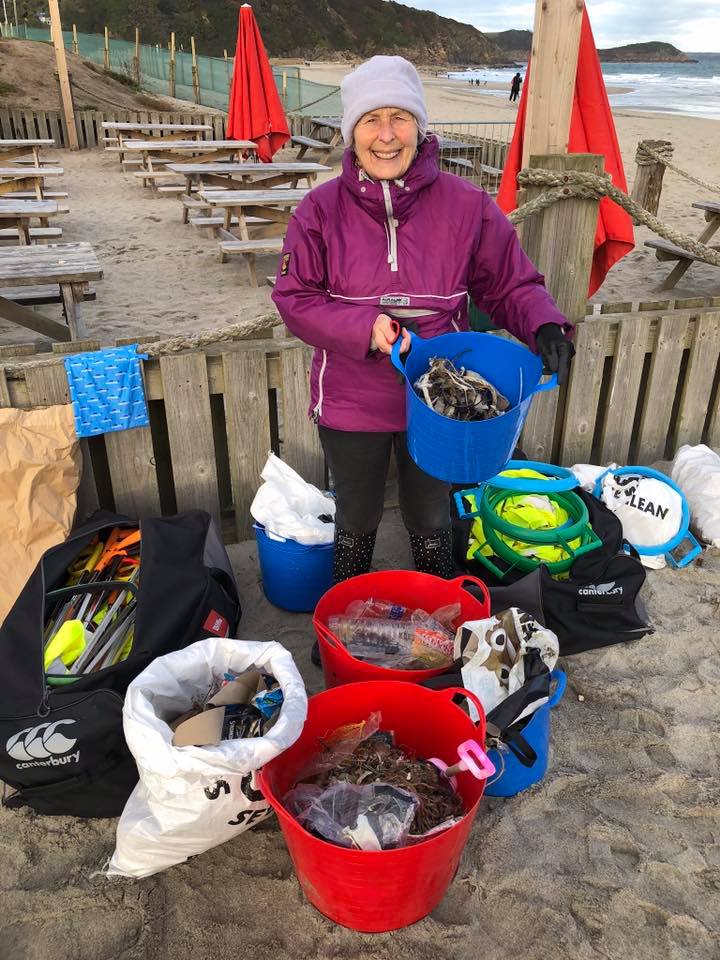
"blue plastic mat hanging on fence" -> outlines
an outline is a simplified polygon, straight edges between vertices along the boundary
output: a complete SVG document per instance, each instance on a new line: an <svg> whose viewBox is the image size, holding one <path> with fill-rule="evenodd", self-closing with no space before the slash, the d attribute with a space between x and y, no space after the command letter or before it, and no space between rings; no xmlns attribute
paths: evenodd
<svg viewBox="0 0 720 960"><path fill-rule="evenodd" d="M64 361L75 420L77 437L85 437L149 425L148 413L145 399L140 361L148 356L136 353L137 344L67 356Z"/></svg>

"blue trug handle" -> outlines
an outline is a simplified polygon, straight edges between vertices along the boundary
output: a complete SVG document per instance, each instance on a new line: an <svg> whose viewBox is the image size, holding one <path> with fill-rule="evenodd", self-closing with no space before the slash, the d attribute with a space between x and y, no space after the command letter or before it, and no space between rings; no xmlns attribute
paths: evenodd
<svg viewBox="0 0 720 960"><path fill-rule="evenodd" d="M543 462L510 460L502 470L513 470L530 469L542 474L549 479L542 480L535 478L515 478L498 475L486 481L487 485L522 493L536 493L541 494L563 492L571 490L578 486L578 479L569 469Z"/></svg>
<svg viewBox="0 0 720 960"><path fill-rule="evenodd" d="M402 342L400 334L393 345L392 350L390 355L393 366L405 377L406 375L404 362L401 358L400 349ZM412 349L414 344L415 336L410 330L407 331L411 341L410 351L404 355L406 357Z"/></svg>
<svg viewBox="0 0 720 960"><path fill-rule="evenodd" d="M539 383L528 395L530 396L534 394L544 392L556 388L558 385L557 376L554 372L546 382Z"/></svg>
<svg viewBox="0 0 720 960"><path fill-rule="evenodd" d="M556 687L554 692L548 701L548 705L551 709L558 704L564 693L567 685L567 677L564 671L557 669L552 671L550 676L551 682L555 682Z"/></svg>
<svg viewBox="0 0 720 960"><path fill-rule="evenodd" d="M460 519L468 519L477 517L481 514L479 509L471 510L464 506L463 498L473 494L478 500L481 496L482 490L479 486L458 491L454 493L457 512Z"/></svg>

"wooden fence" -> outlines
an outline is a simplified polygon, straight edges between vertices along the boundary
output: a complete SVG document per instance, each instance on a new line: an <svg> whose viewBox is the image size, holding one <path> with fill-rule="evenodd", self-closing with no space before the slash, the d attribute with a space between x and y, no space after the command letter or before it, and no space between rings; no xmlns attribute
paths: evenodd
<svg viewBox="0 0 720 960"><path fill-rule="evenodd" d="M312 351L298 340L267 339L219 345L206 350L165 356L143 362L150 426L90 438L85 445L87 470L81 490L83 516L100 506L137 516L167 514L190 508L204 508L220 523L228 540L247 539L251 531L249 510L268 452L271 448L312 483L324 484L325 468L316 428L307 417L309 402L309 370ZM62 356L57 362L29 367L21 374L4 375L0 356L0 405L24 408L70 402ZM93 348L95 343L53 344L56 353Z"/></svg>
<svg viewBox="0 0 720 960"><path fill-rule="evenodd" d="M536 397L521 440L521 447L533 459L570 465L582 462L598 463L645 464L672 457L680 444L704 442L720 448L720 297L604 304L597 314L592 306L584 321L577 326L575 341L576 354L569 383L562 389Z"/></svg>
<svg viewBox="0 0 720 960"><path fill-rule="evenodd" d="M308 420L310 349L293 339L266 339L228 344L147 360L143 364L151 426L92 438L88 441L82 505L84 514L98 505L142 517L195 507L206 509L221 523L227 540L244 539L250 534L249 509L268 450L272 449L310 481L322 485L326 472L315 426ZM520 445L529 457L570 465L576 462L650 463L673 455L679 444L704 442L720 447L720 297L707 300L653 303L604 305L604 312L590 316L578 325L573 373L567 388L537 397ZM2 364L34 347L0 347L0 406L29 407L70 402L63 362L28 367L5 374ZM98 348L94 342L52 345L56 353Z"/></svg>
<svg viewBox="0 0 720 960"><path fill-rule="evenodd" d="M217 113L169 113L154 111L139 111L111 109L102 111L92 110L75 110L75 121L80 148L102 147L105 134L101 126L103 121L116 121L140 123L202 123L211 125L213 139L225 139L226 114ZM0 108L0 139L53 138L57 147L68 147L67 125L62 111L46 111Z"/></svg>

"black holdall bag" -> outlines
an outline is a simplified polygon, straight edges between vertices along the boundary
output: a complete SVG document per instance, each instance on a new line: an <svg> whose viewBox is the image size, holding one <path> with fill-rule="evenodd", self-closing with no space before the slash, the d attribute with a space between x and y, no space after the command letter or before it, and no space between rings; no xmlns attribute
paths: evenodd
<svg viewBox="0 0 720 960"><path fill-rule="evenodd" d="M588 507L591 525L602 542L600 547L577 558L573 564L566 580L555 580L543 565L514 583L490 588L492 610L516 606L529 612L558 636L561 655L565 656L639 638L653 631L640 595L647 574L636 551L623 537L621 520L597 498L581 489L576 489Z"/></svg>
<svg viewBox="0 0 720 960"><path fill-rule="evenodd" d="M28 806L43 814L106 817L119 815L137 780L137 768L124 740L122 721L123 698L128 685L154 658L212 635L233 636L241 613L234 574L218 531L207 512L193 509L175 516L138 521L105 511L98 512L63 543L46 551L0 628L0 658L5 672L0 700L0 780L16 791L2 800L7 807ZM65 582L68 566L93 537L117 526L139 527L141 532L140 570L133 647L126 660L93 673L79 674L75 680L47 681L43 661L43 627L51 603L46 596Z"/></svg>

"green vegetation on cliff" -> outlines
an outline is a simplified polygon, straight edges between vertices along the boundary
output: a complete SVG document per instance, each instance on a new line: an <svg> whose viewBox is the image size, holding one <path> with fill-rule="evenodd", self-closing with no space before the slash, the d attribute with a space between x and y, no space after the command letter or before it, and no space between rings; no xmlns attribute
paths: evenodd
<svg viewBox="0 0 720 960"><path fill-rule="evenodd" d="M431 13L384 0L274 0L255 0L253 7L266 46L271 56L302 58L328 58L334 55L365 57L378 53L406 55L417 62L444 64L480 64L494 62L502 58L496 47L474 27ZM222 55L223 48L234 49L240 3L232 0L66 0L62 7L65 23L73 22L84 32L101 33L106 25L114 35L132 40L135 26L140 28L142 42L166 44L171 31L175 31L178 44L188 47L190 34L194 35L198 49L206 54Z"/></svg>

